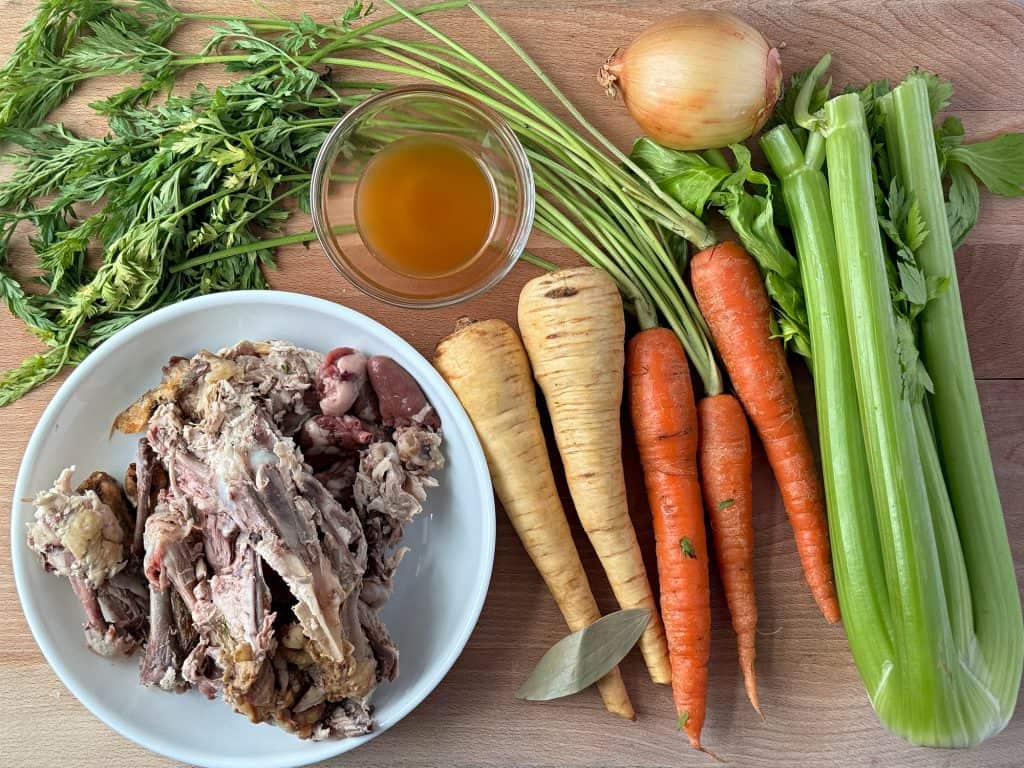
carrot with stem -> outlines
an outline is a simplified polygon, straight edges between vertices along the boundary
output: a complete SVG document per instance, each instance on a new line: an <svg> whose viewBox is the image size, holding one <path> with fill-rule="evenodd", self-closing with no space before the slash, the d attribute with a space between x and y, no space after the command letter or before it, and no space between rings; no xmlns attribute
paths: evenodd
<svg viewBox="0 0 1024 768"><path fill-rule="evenodd" d="M473 323L461 323L453 333L438 344L433 363L451 387L470 416L482 443L497 496L530 556L555 599L571 631L579 631L601 617L577 551L555 485L535 399L533 379L523 346L515 331L502 320L489 320ZM617 666L596 684L608 711L628 719L636 717Z"/></svg>
<svg viewBox="0 0 1024 768"><path fill-rule="evenodd" d="M755 647L757 616L753 571L754 538L752 516L752 471L751 442L746 416L738 400L730 395L715 395L698 401L697 414L701 439L699 466L703 499L710 522L717 563L737 642L739 662L748 699L756 711L761 714L756 686L755 663L756 654Z"/></svg>
<svg viewBox="0 0 1024 768"><path fill-rule="evenodd" d="M710 651L710 609L707 543L697 464L699 427L687 360L683 347L674 333L661 327L643 330L629 342L627 360L630 412L643 469L654 525L661 595L661 609L669 644L674 697L680 730L685 731L693 747L701 749L700 735L705 718L708 662Z"/></svg>
<svg viewBox="0 0 1024 768"><path fill-rule="evenodd" d="M590 267L578 267L543 275L528 282L520 295L518 317L523 339L537 381L545 397L568 484L580 520L602 564L621 608L649 608L652 620L638 643L653 681L668 684L672 677L665 635L628 510L621 454L620 410L622 405L625 331L623 304L616 284L606 272Z"/></svg>
<svg viewBox="0 0 1024 768"><path fill-rule="evenodd" d="M794 533L805 576L815 600L827 621L839 621L839 610L832 572L823 486L814 455L799 409L794 384L780 339L772 335L769 303L762 278L755 262L737 242L723 242L698 253L691 262L691 276L696 299L741 402L760 436L780 490Z"/></svg>

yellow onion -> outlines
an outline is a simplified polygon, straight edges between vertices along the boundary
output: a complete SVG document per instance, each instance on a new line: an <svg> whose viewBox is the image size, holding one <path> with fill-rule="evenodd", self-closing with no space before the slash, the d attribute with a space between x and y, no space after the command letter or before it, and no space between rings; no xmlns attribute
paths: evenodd
<svg viewBox="0 0 1024 768"><path fill-rule="evenodd" d="M782 72L779 54L757 30L735 16L725 12L692 10L664 19L645 30L627 48L616 50L601 68L598 79L611 95L620 94L631 115L650 138L664 146L685 150L716 148L744 140L761 128L770 115L780 93Z"/></svg>

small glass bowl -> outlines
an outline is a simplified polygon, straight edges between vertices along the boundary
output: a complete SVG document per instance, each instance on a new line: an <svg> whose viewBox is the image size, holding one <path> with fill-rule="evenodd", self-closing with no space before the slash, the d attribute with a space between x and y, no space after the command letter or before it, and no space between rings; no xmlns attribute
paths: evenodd
<svg viewBox="0 0 1024 768"><path fill-rule="evenodd" d="M533 223L535 199L534 181L526 153L511 128L492 110L448 88L425 86L394 88L365 100L347 112L329 134L314 163L310 200L314 226L326 255L340 273L368 295L391 304L404 307L431 308L446 306L471 298L494 286L510 271L524 249ZM355 194L360 174L376 151L401 138L436 134L459 143L482 164L494 183L495 215L488 239L476 256L457 270L437 277L410 276L394 269L369 248L355 225Z"/></svg>

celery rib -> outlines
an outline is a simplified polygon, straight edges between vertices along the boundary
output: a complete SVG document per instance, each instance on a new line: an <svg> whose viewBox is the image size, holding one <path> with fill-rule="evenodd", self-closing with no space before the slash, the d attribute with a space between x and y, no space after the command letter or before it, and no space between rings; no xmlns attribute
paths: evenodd
<svg viewBox="0 0 1024 768"><path fill-rule="evenodd" d="M933 746L970 746L999 731L1012 715L1020 682L1024 637L1017 587L966 344L925 81L915 76L880 101L890 164L900 186L918 203L929 232L915 258L928 277L950 276L951 289L923 306L918 335L890 283L891 266L881 238L876 204L872 145L860 96L851 93L831 99L814 120L805 155L787 127L776 128L761 139L765 153L779 179L796 242L808 315L830 528L840 602L851 649L874 708L884 725L914 743ZM935 386L934 396L906 383L916 375L916 343ZM828 181L820 170L823 144Z"/></svg>
<svg viewBox="0 0 1024 768"><path fill-rule="evenodd" d="M931 415L942 473L948 491L972 601L966 607L982 659L970 666L994 695L997 708L988 723L977 717L969 741L976 741L1002 729L1012 716L1019 689L1024 661L1024 626L1018 589L969 351L938 162L933 141L933 127L925 76L914 73L880 102L885 119L886 143L891 166L906 191L916 200L929 234L916 256L926 276L948 276L948 288L926 304L919 317L922 358L934 382Z"/></svg>
<svg viewBox="0 0 1024 768"><path fill-rule="evenodd" d="M853 654L869 692L884 685L885 660L892 658L891 611L881 558L865 449L860 425L855 384L827 182L814 157L805 157L790 129L783 124L761 137L761 146L780 184L784 203L790 214L807 311L815 394L834 569L840 605Z"/></svg>

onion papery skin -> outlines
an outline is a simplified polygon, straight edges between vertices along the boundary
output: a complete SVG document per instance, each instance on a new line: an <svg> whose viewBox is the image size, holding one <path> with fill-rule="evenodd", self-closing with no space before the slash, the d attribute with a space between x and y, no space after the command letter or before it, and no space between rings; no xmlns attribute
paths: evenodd
<svg viewBox="0 0 1024 768"><path fill-rule="evenodd" d="M683 150L715 149L745 140L758 131L770 116L781 91L782 71L780 55L756 29L732 14L712 11L688 11L664 19L645 30L630 45L613 53L599 72L599 80L611 94L618 93L644 133L663 146Z"/></svg>

